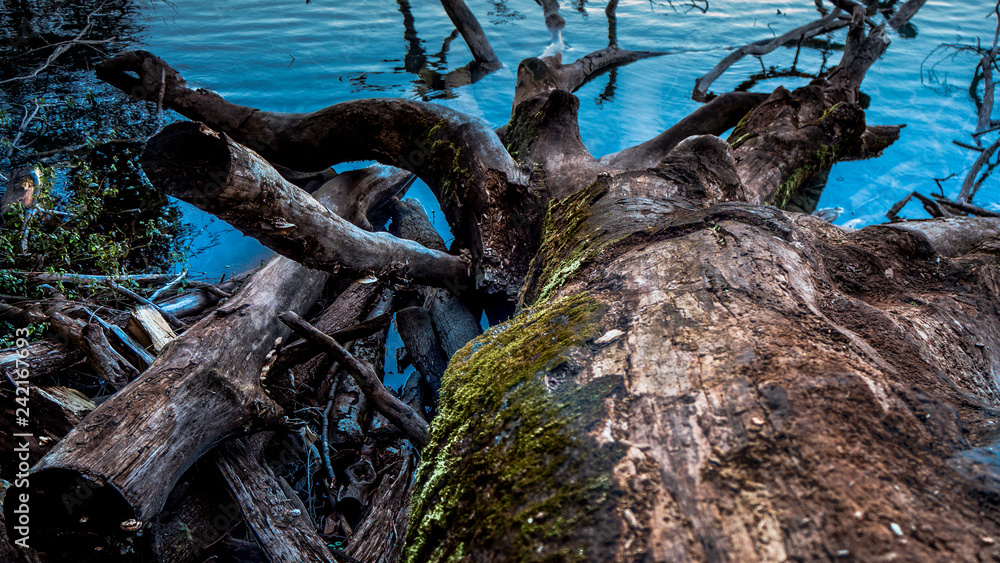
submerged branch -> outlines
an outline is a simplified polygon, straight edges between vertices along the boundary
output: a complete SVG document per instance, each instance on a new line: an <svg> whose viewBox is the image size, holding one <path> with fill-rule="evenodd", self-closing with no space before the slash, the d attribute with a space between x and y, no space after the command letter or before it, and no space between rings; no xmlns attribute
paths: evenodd
<svg viewBox="0 0 1000 563"><path fill-rule="evenodd" d="M469 47L476 62L486 66L500 67L500 61L489 43L482 28L471 11L463 0L442 0L442 4L447 14L463 37Z"/></svg>
<svg viewBox="0 0 1000 563"><path fill-rule="evenodd" d="M741 47L726 57L709 72L697 80L691 97L698 102L707 100L708 89L714 81L720 77L728 68L747 55L763 55L769 53L782 46L790 43L804 41L823 34L846 27L850 23L841 19L841 10L838 6L829 14L818 20L794 29L776 38L757 41Z"/></svg>

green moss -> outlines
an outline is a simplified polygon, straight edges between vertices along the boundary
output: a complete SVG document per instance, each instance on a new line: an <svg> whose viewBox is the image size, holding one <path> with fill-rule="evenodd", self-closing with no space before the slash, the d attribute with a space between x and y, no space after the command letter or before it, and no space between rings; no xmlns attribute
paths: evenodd
<svg viewBox="0 0 1000 563"><path fill-rule="evenodd" d="M521 294L521 305L525 306L545 301L588 261L598 256L610 244L617 240L614 234L604 228L595 227L590 221L594 205L608 192L605 181L599 180L586 188L549 205L543 224L543 232L540 247L528 268L531 273Z"/></svg>
<svg viewBox="0 0 1000 563"><path fill-rule="evenodd" d="M784 208L804 182L809 178L824 168L833 164L838 158L839 150L836 146L828 145L822 145L816 150L811 152L805 160L805 163L793 171L790 175L779 187L767 203L780 209Z"/></svg>
<svg viewBox="0 0 1000 563"><path fill-rule="evenodd" d="M517 105L507 128L507 134L505 140L505 147L510 155L521 163L530 156L534 144L538 138L538 125L543 118L540 102L530 101Z"/></svg>
<svg viewBox="0 0 1000 563"><path fill-rule="evenodd" d="M731 146L735 149L753 135L746 131L747 125L750 117L753 112L752 111L743 116L730 135L728 141Z"/></svg>
<svg viewBox="0 0 1000 563"><path fill-rule="evenodd" d="M612 507L610 467L620 453L580 442L586 438L586 426L601 419L603 398L622 382L619 378L603 378L582 387L568 381L569 352L596 335L604 306L587 295L559 299L539 309L522 313L504 325L496 326L455 354L442 383L442 409L432 425L431 439L417 475L405 559L414 562L459 560L471 551L488 546L504 546L511 560L576 560L592 552L579 533L599 520Z"/></svg>

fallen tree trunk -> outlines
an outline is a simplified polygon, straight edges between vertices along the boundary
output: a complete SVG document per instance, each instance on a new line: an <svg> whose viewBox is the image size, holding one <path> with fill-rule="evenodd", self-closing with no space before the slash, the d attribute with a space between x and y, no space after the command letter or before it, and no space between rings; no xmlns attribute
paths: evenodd
<svg viewBox="0 0 1000 563"><path fill-rule="evenodd" d="M817 82L795 92L780 89L742 121L729 144L708 135L680 141L649 168L618 170L592 157L583 146L576 126L577 99L560 86L570 73L555 60L532 59L522 65L511 123L503 130L508 156L496 152L496 142L473 123L442 119L433 123L449 130L441 139L475 133L485 148L461 142L461 159L446 160L470 175L461 193L478 197L454 198L455 192L437 191L477 273L488 273L482 262L513 265L500 288L516 287L519 314L481 335L453 356L415 485L405 559L423 561L666 560L668 561L855 559L988 560L1000 557L1000 477L992 466L997 434L991 423L1000 407L1000 265L994 220L934 222L934 226L870 227L853 233L800 213L785 213L762 202L782 202L816 170L845 157L876 155L899 130L869 128L858 105L858 83L885 46L881 28L864 37L864 13L856 8L843 63ZM298 145L359 154L343 146L342 122L321 133L312 128L334 115L395 115L406 105L383 102L349 104L302 116L237 113L232 128L257 127L269 141L299 131ZM342 441L358 452L337 498L359 502L372 492L376 465L362 428L365 417L352 411L353 433ZM375 145L382 159L402 158L391 126L365 137L365 151ZM175 98L189 112L208 114L220 107L214 97L184 90ZM529 180L509 166L513 153L533 170ZM405 106L406 115L444 115L430 106ZM391 121L401 128L426 126L413 121ZM165 75L140 72L139 84ZM488 160L489 182L477 167Z"/></svg>
<svg viewBox="0 0 1000 563"><path fill-rule="evenodd" d="M921 239L899 231L865 229L851 235L814 218L743 205L722 205L666 221L656 231L634 231L579 268L566 284L497 331L490 331L453 360L443 383L441 407L417 477L406 560L555 560L575 556L604 561L744 561L850 557L865 561L896 557L918 560L973 560L998 556L993 540L1000 535L995 474L974 462L989 450L1000 388L988 373L1000 364L1000 266L992 252L952 259L935 254ZM629 199L608 195L617 211L602 210L586 232L628 223ZM966 279L959 291L949 280Z"/></svg>

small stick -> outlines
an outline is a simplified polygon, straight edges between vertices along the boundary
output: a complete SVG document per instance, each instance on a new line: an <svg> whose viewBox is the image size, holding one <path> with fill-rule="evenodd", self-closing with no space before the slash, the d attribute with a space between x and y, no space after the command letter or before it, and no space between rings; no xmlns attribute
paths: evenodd
<svg viewBox="0 0 1000 563"><path fill-rule="evenodd" d="M291 311L280 314L279 319L300 336L320 346L351 375L375 409L406 434L416 447L421 448L428 442L428 425L414 410L389 392L382 384L371 365L354 357L335 340L323 333Z"/></svg>
<svg viewBox="0 0 1000 563"><path fill-rule="evenodd" d="M187 269L185 268L179 276L160 289L156 291L149 297L149 301L155 302L158 297L164 293L172 290L176 288L182 281L186 277Z"/></svg>

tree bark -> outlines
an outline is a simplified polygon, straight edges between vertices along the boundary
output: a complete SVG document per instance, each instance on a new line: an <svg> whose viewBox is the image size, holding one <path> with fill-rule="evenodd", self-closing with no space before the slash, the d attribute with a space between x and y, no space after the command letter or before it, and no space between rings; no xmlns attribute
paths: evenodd
<svg viewBox="0 0 1000 563"><path fill-rule="evenodd" d="M849 234L816 219L743 204L720 204L653 231L617 231L622 238L584 265L561 288L454 359L445 378L442 403L417 479L406 560L546 560L579 555L588 560L725 561L805 559L839 554L867 561L889 556L928 560L969 560L996 550L980 538L997 538L996 485L954 469L982 456L1000 389L988 372L1000 363L1000 322L996 302L1000 271L995 256L978 254L952 259L935 254L920 238L876 227ZM607 213L608 224L625 224L629 205L620 198L619 213ZM958 292L949 280L956 277L967 280Z"/></svg>
<svg viewBox="0 0 1000 563"><path fill-rule="evenodd" d="M280 257L269 262L226 306L216 310L172 343L149 370L94 411L32 469L31 480L33 504L45 528L32 531L42 537L78 536L74 549L86 550L86 539L127 538L136 530L123 529L123 522L134 520L145 523L158 513L176 480L198 457L229 436L278 423L281 412L259 386L258 378L264 357L284 330L275 318L279 311L304 308L314 301L326 277Z"/></svg>
<svg viewBox="0 0 1000 563"><path fill-rule="evenodd" d="M381 234L361 230L325 207L299 188L289 183L256 154L198 123L184 122L167 126L148 142L142 156L144 171L153 183L168 193L217 215L277 252L314 268L356 278L373 275L414 280L418 283L468 285L468 264L460 258Z"/></svg>

